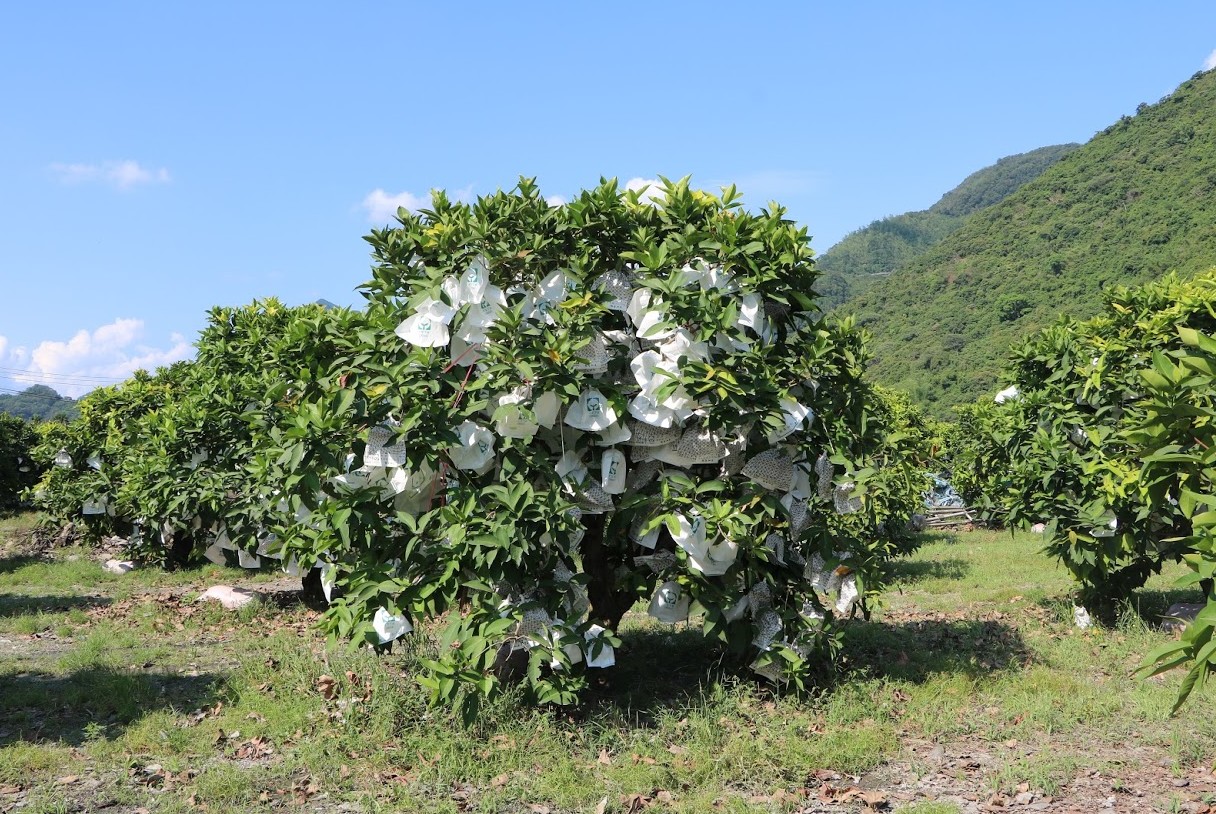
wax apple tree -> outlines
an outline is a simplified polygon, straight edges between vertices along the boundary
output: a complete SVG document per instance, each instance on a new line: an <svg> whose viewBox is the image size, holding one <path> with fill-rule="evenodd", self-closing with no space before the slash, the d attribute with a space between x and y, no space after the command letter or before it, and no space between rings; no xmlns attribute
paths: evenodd
<svg viewBox="0 0 1216 814"><path fill-rule="evenodd" d="M38 481L42 469L33 453L39 439L38 431L32 422L28 423L17 417L0 412L0 516L20 509L24 504L23 493Z"/></svg>
<svg viewBox="0 0 1216 814"><path fill-rule="evenodd" d="M214 307L196 345L197 359L162 368L152 375L141 371L123 384L97 389L82 400L80 417L69 425L48 426L36 455L49 467L36 491L36 503L52 526L73 525L85 543L116 536L128 540L127 553L145 562L184 565L199 554L219 563L231 561L258 568L264 555L275 551L275 540L267 531L266 515L275 510L275 488L250 467L266 422L291 405L282 403L284 381L308 375L308 363L324 357L324 345L316 340L316 323L344 316L315 304L290 308L271 298L241 307Z"/></svg>
<svg viewBox="0 0 1216 814"><path fill-rule="evenodd" d="M1083 607L1107 619L1164 564L1186 558L1193 544L1194 514L1210 500L1200 477L1179 464L1204 446L1205 413L1198 405L1180 405L1176 416L1156 393L1168 387L1188 346L1215 329L1216 276L1209 272L1190 281L1171 276L1138 288L1117 288L1108 295L1105 312L1086 322L1068 318L1027 338L1014 349L1007 377L1013 384L998 395L1000 403L972 414L987 438L974 439L973 447L987 449L997 466L988 466L985 479L995 507L1014 525L1045 524L1046 552L1060 559L1079 583L1078 600ZM1193 386L1187 392L1202 396L1204 390ZM1160 415L1168 415L1174 423L1158 421Z"/></svg>
<svg viewBox="0 0 1216 814"><path fill-rule="evenodd" d="M815 309L815 270L807 234L775 206L757 213L744 210L732 188L716 196L673 182L639 195L606 182L561 206L549 206L532 181L464 205L436 192L430 210L398 213L399 225L370 233L375 264L363 315L319 326L313 338L327 346L328 370L291 385L295 413L269 425L256 468L282 491L277 532L286 556L320 568L331 605L325 623L333 634L383 647L422 619L457 609L424 681L442 701L466 688L488 694L515 661L538 700L574 700L587 669L613 664L617 624L638 599L663 623L691 620L771 679L800 685L834 651L835 620L863 610L880 562L894 551L917 497L899 457L882 455L888 430L869 409L861 336L848 322L831 325Z"/></svg>

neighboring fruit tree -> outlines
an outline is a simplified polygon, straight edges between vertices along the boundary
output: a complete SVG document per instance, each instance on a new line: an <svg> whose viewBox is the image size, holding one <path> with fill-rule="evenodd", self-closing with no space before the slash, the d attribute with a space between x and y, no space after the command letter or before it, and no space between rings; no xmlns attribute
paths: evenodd
<svg viewBox="0 0 1216 814"><path fill-rule="evenodd" d="M776 207L756 213L743 210L733 189L716 196L666 181L650 198L607 182L555 208L525 179L514 189L462 205L436 192L430 210L397 213L401 225L372 232L373 278L363 286L367 311L293 312L257 342L242 334L240 315L211 323L183 392L189 405L145 413L138 433L147 455L169 451L167 464L125 460L115 508L144 529L191 529L195 547L217 561L232 550L245 566L276 558L294 573L317 573L330 603L323 624L332 634L385 647L422 619L452 612L441 650L422 679L442 703L492 694L506 675L519 675L538 701L571 702L585 682L584 669L613 663L617 623L639 599L664 623L696 619L704 631L772 680L801 686L839 647L837 620L867 609L884 561L914 545L907 526L925 486L919 459L927 456L903 408L864 382L862 334L848 321L827 321L815 306L815 272L807 235ZM216 479L174 493L171 472L210 466ZM64 492L68 478L51 473L46 493ZM231 378L213 387L219 369Z"/></svg>
<svg viewBox="0 0 1216 814"><path fill-rule="evenodd" d="M1214 568L1211 528L1216 522L1216 500L1212 496L1213 430L1216 312L1216 274L1216 270L1187 281L1172 276L1140 288L1116 290L1109 295L1104 313L1088 321L1064 319L1016 347L1001 404L967 410L963 427L979 473L978 487L996 513L1016 526L1044 522L1048 553L1060 559L1080 584L1079 603L1106 620L1164 563L1184 560L1194 571L1187 584L1199 583L1210 604L1182 640L1151 655L1163 669L1196 660L1182 697L1207 673L1216 648L1210 641L1216 609L1210 602Z"/></svg>
<svg viewBox="0 0 1216 814"><path fill-rule="evenodd" d="M36 462L35 450L39 436L34 424L0 412L0 515L18 510L25 503L21 495L39 479L43 467Z"/></svg>
<svg viewBox="0 0 1216 814"><path fill-rule="evenodd" d="M265 488L251 468L258 423L283 406L273 395L285 379L307 375L306 363L293 351L306 345L293 331L306 331L310 319L318 319L325 309L317 305L289 308L272 299L243 307L213 309L198 343L198 359L160 369L155 376L140 372L123 384L94 390L80 402L80 418L67 426L47 426L38 455L50 467L35 494L37 503L54 526L74 523L81 539L91 543L110 535L129 539L130 552L146 561L180 566L223 534L264 546L269 485Z"/></svg>

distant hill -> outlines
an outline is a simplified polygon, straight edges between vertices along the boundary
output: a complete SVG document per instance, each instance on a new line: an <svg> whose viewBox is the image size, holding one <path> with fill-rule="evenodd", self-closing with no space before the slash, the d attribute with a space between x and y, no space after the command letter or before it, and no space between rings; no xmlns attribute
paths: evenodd
<svg viewBox="0 0 1216 814"><path fill-rule="evenodd" d="M0 394L0 413L4 413L27 420L45 420L61 418L69 421L80 415L76 400L60 395L52 388L42 385L34 385L18 393L10 395Z"/></svg>
<svg viewBox="0 0 1216 814"><path fill-rule="evenodd" d="M997 388L997 370L1013 340L1054 321L1062 312L1086 318L1100 309L1103 289L1111 285L1143 283L1174 269L1186 275L1216 265L1216 71L1198 74L1156 105L1140 105L1134 117L1125 116L1000 202L971 214L958 230L839 309L854 313L873 335L871 373L878 382L906 390L939 415L949 415L949 406L970 401Z"/></svg>
<svg viewBox="0 0 1216 814"><path fill-rule="evenodd" d="M821 308L830 309L866 290L878 279L912 260L962 226L966 217L976 211L1000 202L1080 145L1065 144L1046 147L1032 151L1002 158L995 163L970 175L929 209L884 218L848 235L817 259L816 265L824 274L816 288L823 297Z"/></svg>

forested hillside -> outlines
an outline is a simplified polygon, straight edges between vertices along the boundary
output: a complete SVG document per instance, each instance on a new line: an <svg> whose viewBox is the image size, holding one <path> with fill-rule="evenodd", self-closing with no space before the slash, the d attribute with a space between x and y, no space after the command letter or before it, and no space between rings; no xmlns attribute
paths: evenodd
<svg viewBox="0 0 1216 814"><path fill-rule="evenodd" d="M53 389L44 385L33 385L18 393L12 394L0 394L0 414L6 414L27 420L43 420L59 418L70 421L79 415L76 400L61 395Z"/></svg>
<svg viewBox="0 0 1216 814"><path fill-rule="evenodd" d="M1065 143L1003 158L994 164L972 174L928 209L884 218L850 234L822 255L816 262L823 274L817 289L825 296L825 307L834 307L867 289L878 279L910 261L961 227L966 217L976 211L999 202L1080 145Z"/></svg>
<svg viewBox="0 0 1216 814"><path fill-rule="evenodd" d="M948 415L952 405L971 401L997 387L997 371L1012 341L1055 320L1062 312L1085 318L1100 309L1103 290L1111 285L1143 283L1173 269L1188 275L1216 264L1216 71L1196 75L1156 105L1140 105L1134 117L1124 117L1000 203L974 213L959 230L840 309L854 313L874 337L872 373L879 382L905 389L940 415Z"/></svg>

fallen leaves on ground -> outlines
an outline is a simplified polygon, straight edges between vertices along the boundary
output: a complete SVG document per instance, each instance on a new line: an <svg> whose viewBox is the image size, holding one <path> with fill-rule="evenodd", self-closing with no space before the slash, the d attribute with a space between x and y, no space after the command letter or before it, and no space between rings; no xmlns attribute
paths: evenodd
<svg viewBox="0 0 1216 814"><path fill-rule="evenodd" d="M829 783L823 783L820 787L817 794L820 801L839 803L854 801L863 803L868 810L875 811L888 806L889 802L885 792L873 790L864 790L854 784L846 787L835 786Z"/></svg>
<svg viewBox="0 0 1216 814"><path fill-rule="evenodd" d="M261 737L254 737L238 745L234 753L234 757L238 759L249 760L253 760L265 758L271 756L275 751L272 744L267 738Z"/></svg>

